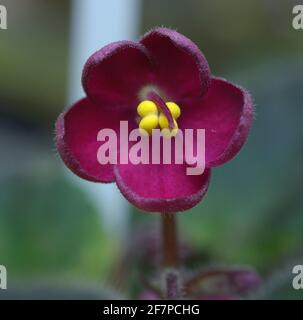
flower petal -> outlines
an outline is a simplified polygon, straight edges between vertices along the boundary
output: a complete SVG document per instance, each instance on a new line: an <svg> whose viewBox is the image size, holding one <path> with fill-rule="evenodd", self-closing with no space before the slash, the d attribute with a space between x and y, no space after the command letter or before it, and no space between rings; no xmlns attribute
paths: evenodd
<svg viewBox="0 0 303 320"><path fill-rule="evenodd" d="M182 115L179 119L179 126L183 129L187 128L194 129L205 129L206 159L206 166L211 167L221 165L234 157L240 150L247 138L253 119L253 103L250 94L244 89L238 86L232 84L223 79L213 77L210 89L206 95L202 100L198 101L193 100L183 105L182 111Z"/></svg>
<svg viewBox="0 0 303 320"><path fill-rule="evenodd" d="M129 41L120 41L109 44L92 55L85 64L83 72L82 81L84 89L87 94L95 103L108 104L112 106L123 107L131 106L137 102L138 98L138 93L143 84L149 82L151 66L147 51L142 44Z"/></svg>
<svg viewBox="0 0 303 320"><path fill-rule="evenodd" d="M117 129L119 125L119 120L127 119L125 112L114 110L110 113L106 112L101 108L92 103L89 99L86 98L81 100L59 116L56 123L56 145L62 159L69 168L77 175L85 179L96 182L111 182L115 181L112 165L101 165L97 160L97 153L98 149L102 143L97 141L97 134L101 129L106 128Z"/></svg>
<svg viewBox="0 0 303 320"><path fill-rule="evenodd" d="M210 81L210 70L206 59L197 46L189 39L183 35L173 30L165 28L155 28L145 35L140 41L150 52L154 65L156 76L155 83L165 90L168 96L176 101L192 97L201 97L208 89Z"/></svg>
<svg viewBox="0 0 303 320"><path fill-rule="evenodd" d="M142 164L134 165L130 164L124 165L119 164L113 168L116 179L116 182L118 187L127 200L140 209L151 212L163 212L167 213L187 210L199 203L207 191L210 177L210 170L206 170L202 175L186 175L186 166L173 164L168 165L158 164Z"/></svg>

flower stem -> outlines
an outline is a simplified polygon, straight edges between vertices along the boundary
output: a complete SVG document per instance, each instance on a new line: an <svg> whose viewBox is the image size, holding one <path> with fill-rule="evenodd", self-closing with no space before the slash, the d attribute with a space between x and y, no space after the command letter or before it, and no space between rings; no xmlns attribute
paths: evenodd
<svg viewBox="0 0 303 320"><path fill-rule="evenodd" d="M163 254L162 261L163 267L177 267L178 265L178 249L177 240L176 223L176 219L175 214L162 213L161 215L162 221L162 238Z"/></svg>

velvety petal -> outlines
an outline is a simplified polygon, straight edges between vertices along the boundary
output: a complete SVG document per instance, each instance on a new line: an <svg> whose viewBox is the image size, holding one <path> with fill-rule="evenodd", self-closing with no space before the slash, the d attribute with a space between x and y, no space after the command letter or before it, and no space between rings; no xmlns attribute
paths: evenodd
<svg viewBox="0 0 303 320"><path fill-rule="evenodd" d="M119 107L135 107L138 100L138 93L140 89L144 84L149 82L151 66L147 51L142 44L129 41L120 41L109 44L95 53L89 58L84 67L82 79L83 86L86 93L94 102Z"/></svg>
<svg viewBox="0 0 303 320"><path fill-rule="evenodd" d="M230 83L223 79L213 77L210 89L202 100L188 102L181 106L182 110L181 116L178 120L180 128L205 129L206 159L206 166L209 167L221 165L235 156L241 148L246 140L253 120L253 104L251 96L245 89Z"/></svg>
<svg viewBox="0 0 303 320"><path fill-rule="evenodd" d="M173 164L168 165L160 164L144 164L134 165L130 164L115 166L114 171L117 185L120 190L127 200L140 209L151 212L164 212L168 213L182 211L189 209L199 203L207 191L210 177L210 170L206 170L202 175L186 175L186 166Z"/></svg>
<svg viewBox="0 0 303 320"><path fill-rule="evenodd" d="M101 108L92 103L89 99L85 98L78 102L69 109L60 115L56 123L56 145L62 159L65 163L74 173L82 178L96 182L111 182L115 181L112 165L101 165L97 160L97 153L98 149L102 143L97 141L97 135L100 130L104 128L109 128L117 130L119 125L119 120L128 119L127 112L114 110L110 113L106 112Z"/></svg>
<svg viewBox="0 0 303 320"><path fill-rule="evenodd" d="M171 29L163 28L157 28L152 30L143 37L140 42L149 50L154 64L155 78L154 82L162 89L164 89L169 98L179 101L186 98L201 97L207 91L210 81L210 70L206 59L197 46L189 39L183 35Z"/></svg>

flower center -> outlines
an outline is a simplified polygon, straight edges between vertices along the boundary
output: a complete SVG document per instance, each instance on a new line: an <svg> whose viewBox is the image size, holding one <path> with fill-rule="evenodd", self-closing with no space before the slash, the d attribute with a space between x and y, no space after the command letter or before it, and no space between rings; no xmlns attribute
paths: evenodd
<svg viewBox="0 0 303 320"><path fill-rule="evenodd" d="M181 113L179 106L173 102L164 102L162 98L158 94L152 91L147 94L148 100L144 100L138 105L137 110L138 114L140 117L139 127L141 134L146 135L151 135L153 129L160 128L163 136L168 138L172 137L176 135L178 131L178 125L176 120L178 119Z"/></svg>

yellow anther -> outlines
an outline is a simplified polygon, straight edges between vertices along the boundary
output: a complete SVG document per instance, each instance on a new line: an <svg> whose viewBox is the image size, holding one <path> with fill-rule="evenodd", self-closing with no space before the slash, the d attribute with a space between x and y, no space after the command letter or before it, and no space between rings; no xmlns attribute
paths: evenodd
<svg viewBox="0 0 303 320"><path fill-rule="evenodd" d="M152 129L153 129L157 128L158 124L159 123L157 114L153 114L151 113L142 118L139 124L139 128L145 130L150 136L152 133ZM140 129L141 133L145 133L141 130Z"/></svg>
<svg viewBox="0 0 303 320"><path fill-rule="evenodd" d="M158 111L156 104L152 101L148 100L144 100L146 101L143 101L138 105L137 110L138 113L142 118L150 114L156 114Z"/></svg>
<svg viewBox="0 0 303 320"><path fill-rule="evenodd" d="M160 113L159 118L159 125L161 129L168 128L169 128L169 122L165 115L162 113Z"/></svg>
<svg viewBox="0 0 303 320"><path fill-rule="evenodd" d="M163 127L160 125L161 129L162 127L161 134L166 138L170 138L174 136L176 136L176 135L178 131L178 125L175 119L174 122L174 128L172 129L169 128L168 123L168 122L165 116L163 117L165 118L167 122L167 126ZM159 122L160 124L160 121Z"/></svg>
<svg viewBox="0 0 303 320"><path fill-rule="evenodd" d="M149 100L144 100L139 104L137 108L137 112L141 119L139 123L139 129L142 135L152 135L152 130L159 127L162 129L161 132L164 137L168 138L172 137L176 135L178 131L178 125L176 121L179 117L181 113L179 106L173 102L166 102L166 105L170 111L172 117L174 122L174 127L172 130L169 126L169 122L164 113L160 112L157 106L153 101Z"/></svg>
<svg viewBox="0 0 303 320"><path fill-rule="evenodd" d="M180 108L176 103L172 102L166 102L166 106L167 106L171 113L173 118L176 119L178 119L181 113Z"/></svg>

